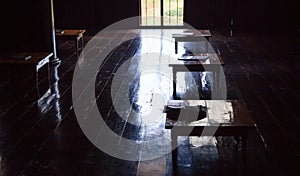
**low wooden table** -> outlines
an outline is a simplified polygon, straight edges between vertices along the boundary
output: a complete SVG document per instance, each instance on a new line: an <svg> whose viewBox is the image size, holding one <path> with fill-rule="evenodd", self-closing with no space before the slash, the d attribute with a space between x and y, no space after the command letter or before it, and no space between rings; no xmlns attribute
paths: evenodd
<svg viewBox="0 0 300 176"><path fill-rule="evenodd" d="M201 41L205 42L205 49L207 53L208 51L208 45L209 41L212 36L210 30L199 30L195 31L191 30L187 30L183 32L185 33L175 34L172 35L172 36L175 40L175 52L177 55L178 51L178 42L201 42Z"/></svg>
<svg viewBox="0 0 300 176"><path fill-rule="evenodd" d="M172 67L173 71L173 98L176 99L176 92L177 72L188 72L186 71L193 72L205 72L203 71L212 72L213 74L213 79L215 83L213 86L214 91L217 92L219 88L220 70L224 63L220 55L216 54L195 54L197 55L190 56L186 56L182 57L177 60L174 60L169 63L169 66Z"/></svg>
<svg viewBox="0 0 300 176"><path fill-rule="evenodd" d="M83 38L83 34L84 34L86 30L56 30L56 38L59 40L73 40L75 42L76 52L77 56L79 56L79 43L81 43L81 51L84 45Z"/></svg>
<svg viewBox="0 0 300 176"><path fill-rule="evenodd" d="M38 82L39 77L38 75L39 69L46 65L47 63L48 67L48 77L49 75L49 70L50 72L49 65L50 57L54 56L53 55L53 53L43 52L17 52L15 53L9 53L1 54L0 57L0 63L1 65L7 67L5 66L11 67L18 66L31 67L35 75L35 84L38 88Z"/></svg>
<svg viewBox="0 0 300 176"><path fill-rule="evenodd" d="M196 121L188 123L187 122L170 120L170 119L174 119L171 112L169 111L166 112L166 118L165 129L171 129L172 150L173 148L172 155L173 169L176 170L177 164L177 157L178 153L177 146L177 140L178 136L228 136L241 137L242 147L242 156L245 165L246 163L247 142L248 136L248 131L256 128L256 125L254 121L243 100L170 100L165 107L165 110L167 106L175 108L183 108L186 106L199 106L201 105L207 107L207 114L206 118ZM213 132L210 135L209 132Z"/></svg>

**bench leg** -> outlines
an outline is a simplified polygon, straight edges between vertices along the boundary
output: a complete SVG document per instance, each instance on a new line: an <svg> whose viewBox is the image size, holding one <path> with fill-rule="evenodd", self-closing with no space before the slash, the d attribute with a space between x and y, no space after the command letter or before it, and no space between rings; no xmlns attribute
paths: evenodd
<svg viewBox="0 0 300 176"><path fill-rule="evenodd" d="M206 38L205 45L205 49L206 53L209 53L209 37L204 37Z"/></svg>
<svg viewBox="0 0 300 176"><path fill-rule="evenodd" d="M248 135L247 134L243 136L242 137L242 151L243 163L246 167L247 163L247 147Z"/></svg>
<svg viewBox="0 0 300 176"><path fill-rule="evenodd" d="M177 82L176 77L176 72L174 68L173 69L173 98L174 100L177 99L176 94L176 80Z"/></svg>
<svg viewBox="0 0 300 176"><path fill-rule="evenodd" d="M178 52L178 42L175 41L175 54L179 53Z"/></svg>
<svg viewBox="0 0 300 176"><path fill-rule="evenodd" d="M82 36L81 38L81 52L83 51L84 45L84 41Z"/></svg>
<svg viewBox="0 0 300 176"><path fill-rule="evenodd" d="M51 70L49 62L47 65L48 73L48 84L50 91L51 89Z"/></svg>
<svg viewBox="0 0 300 176"><path fill-rule="evenodd" d="M37 92L38 97L40 98L39 84L39 77L38 70L36 70L35 73L35 84Z"/></svg>
<svg viewBox="0 0 300 176"><path fill-rule="evenodd" d="M79 47L78 40L77 38L75 42L76 46L76 54L78 58L79 55L78 51Z"/></svg>
<svg viewBox="0 0 300 176"><path fill-rule="evenodd" d="M171 146L173 150L172 151L172 163L173 175L176 175L177 173L177 161L178 153L177 144L178 146L177 141L177 136L173 134L172 133L171 131Z"/></svg>
<svg viewBox="0 0 300 176"><path fill-rule="evenodd" d="M217 65L215 69L214 67L213 76L213 85L212 90L214 94L215 97L213 98L223 98L218 96L222 96L218 94L221 94L220 89L220 84L221 86L220 81L221 81L220 78L221 78L220 75L220 66ZM219 97L216 97L217 96Z"/></svg>

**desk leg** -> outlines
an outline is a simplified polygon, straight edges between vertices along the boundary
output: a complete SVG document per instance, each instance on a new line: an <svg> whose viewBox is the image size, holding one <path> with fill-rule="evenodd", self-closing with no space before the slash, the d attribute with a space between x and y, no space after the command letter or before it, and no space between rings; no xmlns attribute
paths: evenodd
<svg viewBox="0 0 300 176"><path fill-rule="evenodd" d="M213 88L212 90L214 94L214 96L218 95L220 92L219 93L220 89L220 66L218 65L217 64L215 69L214 67L213 76ZM213 97L216 98L220 98L218 97Z"/></svg>
<svg viewBox="0 0 300 176"><path fill-rule="evenodd" d="M38 80L39 76L38 72L38 68L36 66L35 77L35 84L37 92L38 97L40 97L39 86L39 81Z"/></svg>
<svg viewBox="0 0 300 176"><path fill-rule="evenodd" d="M219 93L221 92L219 92L220 90L220 80L221 82L220 77L220 66L217 66L216 71L216 92Z"/></svg>
<svg viewBox="0 0 300 176"><path fill-rule="evenodd" d="M175 41L175 54L179 53L178 52L178 42Z"/></svg>
<svg viewBox="0 0 300 176"><path fill-rule="evenodd" d="M177 144L178 146L177 141L177 136L173 134L172 133L172 129L171 131L171 140L172 150L173 148L172 153L172 163L173 175L176 175L177 173L177 161L178 153Z"/></svg>
<svg viewBox="0 0 300 176"><path fill-rule="evenodd" d="M208 49L208 45L209 47L208 42L209 44L209 39L210 38L206 37L205 46L205 50L207 54L209 50Z"/></svg>
<svg viewBox="0 0 300 176"><path fill-rule="evenodd" d="M245 133L242 137L242 151L243 163L246 167L247 163L247 147L248 135L245 131L246 135Z"/></svg>
<svg viewBox="0 0 300 176"><path fill-rule="evenodd" d="M77 58L79 56L78 49L79 48L78 43L78 39L75 40L76 48L76 52Z"/></svg>
<svg viewBox="0 0 300 176"><path fill-rule="evenodd" d="M177 79L176 81L176 75L177 71L173 68L173 99L177 99L176 94L176 83Z"/></svg>
<svg viewBox="0 0 300 176"><path fill-rule="evenodd" d="M83 35L80 39L80 52L79 54L78 52L78 57L80 53L82 55L83 53L84 44Z"/></svg>
<svg viewBox="0 0 300 176"><path fill-rule="evenodd" d="M50 65L48 62L47 66L48 72L48 82L49 90L51 90L51 74Z"/></svg>
<svg viewBox="0 0 300 176"><path fill-rule="evenodd" d="M81 39L81 53L84 47L84 41L82 36Z"/></svg>

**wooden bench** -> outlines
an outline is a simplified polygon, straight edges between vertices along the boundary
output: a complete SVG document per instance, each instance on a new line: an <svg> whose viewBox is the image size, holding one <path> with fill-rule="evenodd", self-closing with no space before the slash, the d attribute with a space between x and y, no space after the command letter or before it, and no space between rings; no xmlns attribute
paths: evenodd
<svg viewBox="0 0 300 176"><path fill-rule="evenodd" d="M177 55L178 51L178 42L201 42L201 41L205 42L205 49L207 53L208 51L208 45L209 41L212 36L210 30L195 30L197 31L191 30L186 30L182 33L176 34L172 34L172 38L174 38L175 42L175 52Z"/></svg>
<svg viewBox="0 0 300 176"><path fill-rule="evenodd" d="M83 36L86 31L87 30L63 30L57 29L56 32L56 38L59 40L73 40L75 42L76 54L78 57L79 55L79 45L81 45L80 47L82 51L84 45Z"/></svg>
<svg viewBox="0 0 300 176"><path fill-rule="evenodd" d="M181 57L177 60L173 60L169 63L169 67L172 67L173 73L173 98L176 99L176 88L177 76L177 72L205 72L205 71L214 73L213 74L213 80L215 84L214 86L213 84L213 89L215 92L219 91L220 74L221 68L224 64L224 63L220 55L216 54L195 54L197 55L189 56L185 56Z"/></svg>
<svg viewBox="0 0 300 176"><path fill-rule="evenodd" d="M236 139L241 136L242 148L242 156L245 165L246 163L247 143L248 135L248 131L251 130L256 129L256 125L254 121L243 100L170 100L165 106L166 120L165 125L165 129L171 129L172 151L172 156L173 168L176 173L178 149L177 148L178 145L177 140L178 136L234 136ZM185 122L180 120L169 120L174 119L172 111L166 111L166 107L179 108L200 106L200 105L207 108L207 113L206 118L197 121L191 122ZM197 119L197 117L189 117L192 118Z"/></svg>
<svg viewBox="0 0 300 176"><path fill-rule="evenodd" d="M42 52L16 52L12 53L8 53L2 54L0 56L0 62L1 66L12 68L10 67L24 67L32 69L33 72L35 76L35 84L38 90L39 77L38 73L41 68L46 65L49 67L47 67L48 75L48 79L49 81L49 71L50 73L49 65L50 57L52 57L54 53ZM49 85L50 87L50 83L48 80Z"/></svg>

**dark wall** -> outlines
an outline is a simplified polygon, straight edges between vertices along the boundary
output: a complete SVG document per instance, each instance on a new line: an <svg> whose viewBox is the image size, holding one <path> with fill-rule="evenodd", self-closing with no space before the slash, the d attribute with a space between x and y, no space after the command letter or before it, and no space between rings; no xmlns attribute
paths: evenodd
<svg viewBox="0 0 300 176"><path fill-rule="evenodd" d="M295 0L284 0L286 1L278 0L268 0L264 1L256 0L250 1L240 2L239 8L238 19L238 25L240 29L245 30L262 30L265 32L278 32L282 31L293 32L297 32L300 26L300 22L299 19L300 15L299 10L299 3Z"/></svg>
<svg viewBox="0 0 300 176"><path fill-rule="evenodd" d="M87 29L87 33L94 33L120 20L139 15L139 7L138 0L110 0L106 1L100 0L61 0L55 2L55 8L56 28L61 28L78 29L82 28Z"/></svg>
<svg viewBox="0 0 300 176"><path fill-rule="evenodd" d="M295 0L263 0L265 1L259 0L185 0L186 4L184 5L186 6L185 21L193 26L197 28L203 28L207 27L221 29L227 29L231 28L230 22L233 17L234 20L234 30L241 31L250 31L273 32L286 31L297 32L300 27L300 15L299 10L300 4Z"/></svg>
<svg viewBox="0 0 300 176"><path fill-rule="evenodd" d="M300 14L298 8L299 6L296 0L264 0L266 1L258 0L185 0L185 22L197 28L230 29L230 19L234 18L234 29L237 31L260 31L264 32L291 31L297 32L300 26ZM1 22L1 35L2 33L1 51L14 50L44 50L51 51L51 41L50 4L50 0L29 0L25 1L19 0L11 0L6 2L6 5L2 5L0 14ZM115 22L127 18L139 15L139 0L110 0L106 1L102 0L54 0L55 16L55 20L56 28L61 28L76 29L83 28L87 30L87 33L93 34Z"/></svg>
<svg viewBox="0 0 300 176"><path fill-rule="evenodd" d="M266 1L258 0L185 0L185 22L197 28L206 28L229 29L231 20L234 19L234 29L238 31L261 31L265 32L276 31L297 31L300 26L299 21L298 4L296 0L264 0ZM55 2L56 24L57 28L84 28L91 32L96 32L108 26L113 23L126 18L139 15L139 5L138 0L111 0L107 1L97 0L61 0Z"/></svg>
<svg viewBox="0 0 300 176"><path fill-rule="evenodd" d="M2 5L1 16L1 30L2 38L1 47L0 51L4 52L11 51L51 51L51 36L50 29L51 31L50 14L50 0L29 0L25 1L17 0L12 0Z"/></svg>

